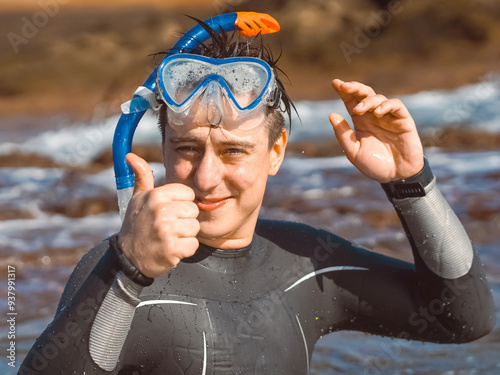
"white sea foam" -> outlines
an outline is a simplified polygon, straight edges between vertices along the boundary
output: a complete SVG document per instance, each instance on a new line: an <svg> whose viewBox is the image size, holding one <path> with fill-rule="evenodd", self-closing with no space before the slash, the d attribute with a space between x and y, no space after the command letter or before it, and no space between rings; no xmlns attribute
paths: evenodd
<svg viewBox="0 0 500 375"><path fill-rule="evenodd" d="M62 176L62 172L57 169L46 169L32 167L28 168L0 168L0 202L11 202L18 200L22 204L26 204L26 198L30 196L42 194L53 189Z"/></svg>
<svg viewBox="0 0 500 375"><path fill-rule="evenodd" d="M491 132L500 132L500 80L500 75L488 74L480 78L478 83L461 87L454 90L446 90L426 91L400 97L414 119L419 129L423 130L460 124ZM292 121L293 125L291 139L313 138L332 135L332 129L327 116L332 112L336 112L341 115L351 124L350 118L342 102L338 100L318 101L314 102L304 101L295 104L302 120L302 126L294 114Z"/></svg>
<svg viewBox="0 0 500 375"><path fill-rule="evenodd" d="M401 97L408 108L420 130L434 129L459 124L490 132L500 133L500 75L489 74L480 79L478 83L447 91L428 91ZM79 165L89 162L112 144L113 135L119 116L112 116L104 121L90 124L77 124L46 132L20 143L0 143L0 154L8 154L15 150L47 156L64 165ZM291 141L307 138L316 138L333 137L333 132L327 116L332 112L337 112L350 121L348 114L340 100L329 101L302 101L296 103L302 124L294 113L292 121ZM139 125L134 137L134 144L160 143L156 117L148 112Z"/></svg>
<svg viewBox="0 0 500 375"><path fill-rule="evenodd" d="M43 218L33 219L26 219L8 220L0 221L0 248L12 250L22 253L32 253L47 248L71 248L88 245L90 239L89 234L96 240L103 239L117 231L120 227L121 223L117 214L113 212L90 216L80 218L70 218L60 215L48 215Z"/></svg>
<svg viewBox="0 0 500 375"><path fill-rule="evenodd" d="M461 175L479 173L486 173L500 170L500 151L490 151L486 152L460 153L433 153L426 155L435 173L448 174L457 174ZM335 157L313 158L287 157L283 164L282 169L297 176L310 174L316 171L329 170L327 169L338 170L355 170L353 166L344 155Z"/></svg>
<svg viewBox="0 0 500 375"><path fill-rule="evenodd" d="M452 174L457 175L466 175L481 174L500 171L500 151L490 151L488 152L460 153L439 153L427 155L430 163L435 174L448 175Z"/></svg>
<svg viewBox="0 0 500 375"><path fill-rule="evenodd" d="M119 118L118 116L113 116L102 122L97 124L76 124L71 126L67 126L56 130L51 130L36 136L22 143L12 143L12 142L0 144L0 154L8 154L14 151L18 151L26 153L33 153L49 157L62 165L79 165L87 163L112 145L114 131ZM157 127L157 121L155 116L147 113L141 122L134 138L134 144L138 144L161 143L161 137Z"/></svg>

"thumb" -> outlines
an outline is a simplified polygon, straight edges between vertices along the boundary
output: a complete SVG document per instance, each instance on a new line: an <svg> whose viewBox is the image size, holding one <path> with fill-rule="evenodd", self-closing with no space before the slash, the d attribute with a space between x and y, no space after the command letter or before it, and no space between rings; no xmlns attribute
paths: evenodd
<svg viewBox="0 0 500 375"><path fill-rule="evenodd" d="M343 117L336 113L330 113L329 119L332 125L337 139L341 146L344 150L348 158L354 157L359 149L360 145L359 141L358 141L354 132L346 121Z"/></svg>
<svg viewBox="0 0 500 375"><path fill-rule="evenodd" d="M134 189L134 194L144 191L148 191L154 189L154 178L152 170L148 163L145 160L133 153L128 153L126 156L126 160L131 167L134 173L135 180Z"/></svg>

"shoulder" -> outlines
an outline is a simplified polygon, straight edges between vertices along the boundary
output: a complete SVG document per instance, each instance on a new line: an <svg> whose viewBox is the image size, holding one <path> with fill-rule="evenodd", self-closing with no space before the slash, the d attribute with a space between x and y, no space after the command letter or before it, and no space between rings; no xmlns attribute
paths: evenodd
<svg viewBox="0 0 500 375"><path fill-rule="evenodd" d="M303 239L308 240L311 238L320 238L329 236L341 242L342 238L326 230L302 223L296 222L261 219L258 219L256 227L256 233L261 236L266 238L281 239L285 237L296 239Z"/></svg>
<svg viewBox="0 0 500 375"><path fill-rule="evenodd" d="M280 221L275 220L259 219L256 226L256 233L261 236L267 238L283 238L283 236L291 236L303 238L318 235L321 230L312 226L298 222Z"/></svg>
<svg viewBox="0 0 500 375"><path fill-rule="evenodd" d="M256 228L256 234L284 249L295 254L300 255L310 256L314 251L318 252L324 250L330 253L335 249L354 247L352 243L328 231L305 224L296 222L280 221L259 219Z"/></svg>
<svg viewBox="0 0 500 375"><path fill-rule="evenodd" d="M340 266L348 265L353 266L371 268L378 268L386 270L389 268L396 268L404 270L413 269L413 264L372 251L328 231L300 223L283 221L259 220L256 227L256 234L272 244L271 246L283 249L279 256L283 256L285 252L292 256L305 257L311 259L315 267Z"/></svg>

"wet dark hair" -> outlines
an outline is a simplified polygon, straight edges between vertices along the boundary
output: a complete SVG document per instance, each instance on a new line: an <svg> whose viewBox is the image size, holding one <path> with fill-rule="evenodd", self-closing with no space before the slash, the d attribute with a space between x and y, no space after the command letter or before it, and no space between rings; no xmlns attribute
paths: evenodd
<svg viewBox="0 0 500 375"><path fill-rule="evenodd" d="M277 88L274 94L274 105L267 107L266 124L269 129L269 147L272 147L278 139L285 128L285 119L283 113L286 113L288 117L291 131L291 113L292 109L297 112L295 106L287 94L283 84L279 77L279 73L286 75L277 65L281 53L276 59L271 50L263 44L261 34L251 37L243 37L235 32L227 32L220 28L220 30L215 30L204 22L193 17L190 17L200 24L207 32L211 37L208 41L201 44L195 49L188 52L213 58L226 58L243 56L246 57L255 57L261 59L269 64L274 73L276 80ZM163 140L164 134L164 128L167 124L165 104L162 104L159 114L158 122ZM185 52L181 50L158 52L154 56L175 54Z"/></svg>

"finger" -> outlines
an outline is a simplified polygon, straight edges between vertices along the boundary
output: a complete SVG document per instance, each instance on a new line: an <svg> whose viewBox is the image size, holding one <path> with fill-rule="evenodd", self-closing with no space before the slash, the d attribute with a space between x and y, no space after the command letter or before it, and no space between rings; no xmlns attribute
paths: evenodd
<svg viewBox="0 0 500 375"><path fill-rule="evenodd" d="M344 82L338 79L333 80L333 86L335 89L341 96L346 94L355 97L359 101L367 97L376 95L375 91L369 86L355 81L348 82Z"/></svg>
<svg viewBox="0 0 500 375"><path fill-rule="evenodd" d="M368 96L372 96L376 95L372 88L358 82L345 82L339 79L334 79L332 83L333 87L344 103L346 108L351 116L354 114L353 109L358 103Z"/></svg>
<svg viewBox="0 0 500 375"><path fill-rule="evenodd" d="M173 239L177 238L182 238L195 237L198 233L200 229L200 224L198 220L194 218L187 219L164 220L159 224L162 225L161 230L162 234L167 238Z"/></svg>
<svg viewBox="0 0 500 375"><path fill-rule="evenodd" d="M182 225L181 231L179 233L179 237L182 238L196 237L200 230L200 224L198 220L196 219L184 219L179 221Z"/></svg>
<svg viewBox="0 0 500 375"><path fill-rule="evenodd" d="M175 241L180 238L196 237L201 229L200 224L198 220L194 218L184 219L175 218L174 220L165 218L164 219L156 223L158 226L158 236L165 244L164 248L168 248L175 252L176 246Z"/></svg>
<svg viewBox="0 0 500 375"><path fill-rule="evenodd" d="M192 202L195 198L195 194L193 189L186 185L179 183L170 183L157 188L157 190L168 197L170 201L188 201Z"/></svg>
<svg viewBox="0 0 500 375"><path fill-rule="evenodd" d="M162 206L161 211L168 213L164 217L168 219L172 217L172 216L183 219L194 219L198 217L199 213L199 208L194 202L190 201L177 201L171 202Z"/></svg>
<svg viewBox="0 0 500 375"><path fill-rule="evenodd" d="M346 83L345 82L337 78L333 80L332 83L333 88L339 93L342 91L341 88L342 84Z"/></svg>
<svg viewBox="0 0 500 375"><path fill-rule="evenodd" d="M187 258L193 256L196 251L199 247L199 240L195 237L187 237L183 238L179 238L178 241L179 249L182 249L179 254L179 258L182 259Z"/></svg>
<svg viewBox="0 0 500 375"><path fill-rule="evenodd" d="M398 99L391 99L383 102L375 109L374 114L379 117L381 117L389 113L394 116L398 118L410 118L411 116L405 105Z"/></svg>
<svg viewBox="0 0 500 375"><path fill-rule="evenodd" d="M357 105L358 102L355 97L345 91L345 82L339 79L334 79L332 83L332 86L339 96L344 103L346 107L350 114L352 113L352 108Z"/></svg>
<svg viewBox="0 0 500 375"><path fill-rule="evenodd" d="M126 161L131 167L134 173L134 194L144 191L148 191L154 189L154 178L152 170L148 163L140 157L132 153L128 153L126 156Z"/></svg>
<svg viewBox="0 0 500 375"><path fill-rule="evenodd" d="M180 260L193 256L196 252L199 247L199 240L195 237L179 237L172 243L172 247L175 249L167 255L166 259L168 263L172 264L174 268L177 266Z"/></svg>
<svg viewBox="0 0 500 375"><path fill-rule="evenodd" d="M344 150L349 160L353 160L358 152L360 145L359 141L358 141L354 132L349 125L342 116L335 113L331 113L329 117L330 121L332 125L337 139Z"/></svg>
<svg viewBox="0 0 500 375"><path fill-rule="evenodd" d="M376 110L383 102L387 101L386 97L382 95L375 95L373 96L369 96L364 99L353 108L353 112L359 115L362 115L368 112L372 112Z"/></svg>

